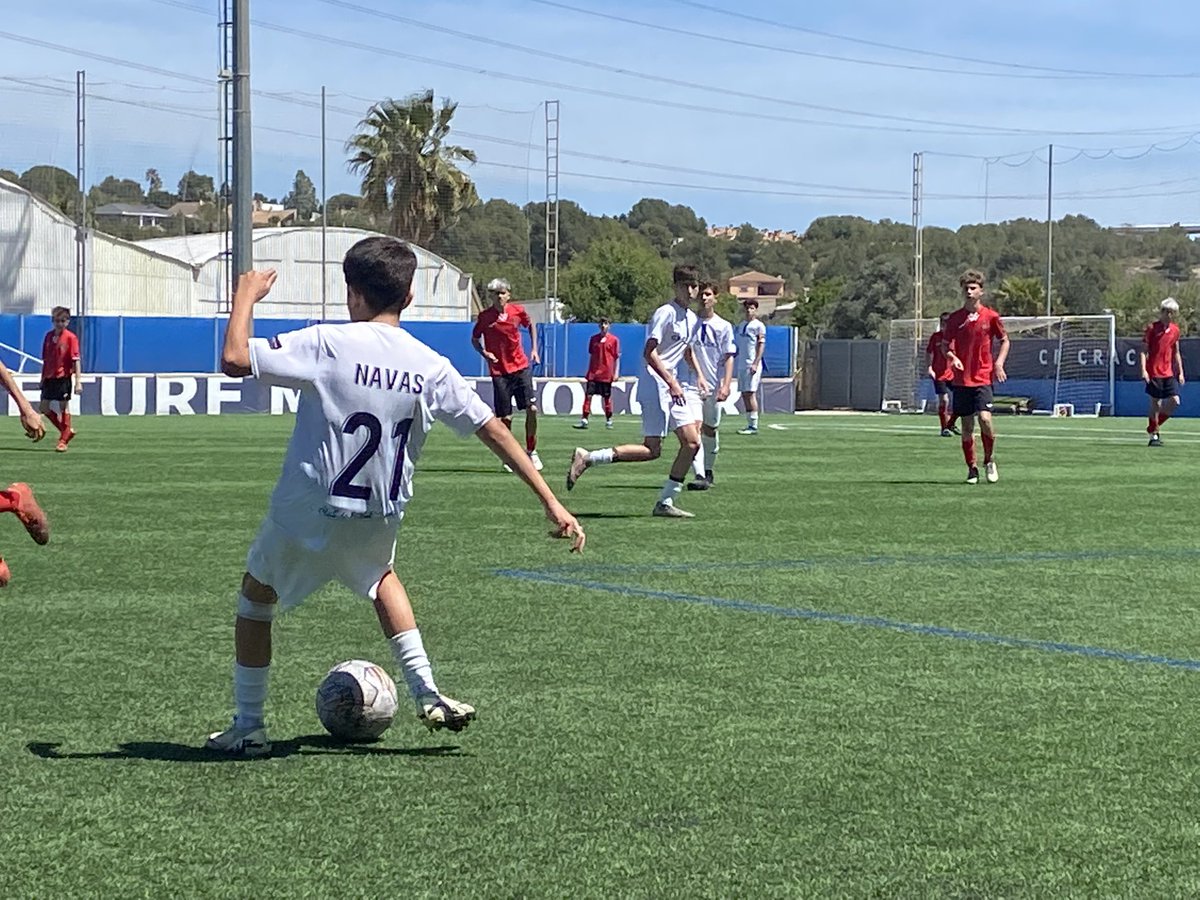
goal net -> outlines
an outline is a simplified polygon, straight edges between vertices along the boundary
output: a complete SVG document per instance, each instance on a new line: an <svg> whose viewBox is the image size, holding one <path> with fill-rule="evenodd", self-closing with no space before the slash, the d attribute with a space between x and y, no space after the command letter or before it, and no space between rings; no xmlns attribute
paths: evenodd
<svg viewBox="0 0 1200 900"><path fill-rule="evenodd" d="M1050 415L1096 416L1113 408L1115 367L1115 318L1107 315L1086 316L1002 317L1012 343L1005 368L1009 380L993 386L997 397L1013 398L1030 411ZM886 412L921 412L934 406L935 393L927 371L926 350L930 338L938 327L938 319L893 319L889 336L882 409Z"/></svg>

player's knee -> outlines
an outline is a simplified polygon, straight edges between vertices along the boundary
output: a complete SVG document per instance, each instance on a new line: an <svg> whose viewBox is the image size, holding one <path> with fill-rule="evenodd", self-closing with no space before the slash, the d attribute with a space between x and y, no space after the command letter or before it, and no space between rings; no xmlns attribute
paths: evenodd
<svg viewBox="0 0 1200 900"><path fill-rule="evenodd" d="M271 622L274 618L278 608L278 596L275 590L268 585L264 585L248 573L244 575L237 606L237 615L242 618L262 622Z"/></svg>
<svg viewBox="0 0 1200 900"><path fill-rule="evenodd" d="M661 441L646 441L645 444L650 454L649 460L653 460L658 459L661 455Z"/></svg>

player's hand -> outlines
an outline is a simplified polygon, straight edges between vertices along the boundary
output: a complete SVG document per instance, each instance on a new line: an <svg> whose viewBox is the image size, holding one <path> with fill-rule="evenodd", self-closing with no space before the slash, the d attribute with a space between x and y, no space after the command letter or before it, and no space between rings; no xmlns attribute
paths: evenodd
<svg viewBox="0 0 1200 900"><path fill-rule="evenodd" d="M1178 380L1179 385L1182 386L1186 384L1186 379L1184 375L1180 373Z"/></svg>
<svg viewBox="0 0 1200 900"><path fill-rule="evenodd" d="M1142 380L1149 385L1150 378L1147 372L1143 371L1141 375Z"/></svg>
<svg viewBox="0 0 1200 900"><path fill-rule="evenodd" d="M36 442L42 440L45 436L45 429L43 420L39 413L31 408L21 413L21 424L26 434L32 442Z"/></svg>
<svg viewBox="0 0 1200 900"><path fill-rule="evenodd" d="M532 352L530 355L530 360L531 364L536 365L540 364L540 357L538 353Z"/></svg>
<svg viewBox="0 0 1200 900"><path fill-rule="evenodd" d="M681 406L685 404L685 396L683 388L678 381L673 378L668 385L670 395L674 404Z"/></svg>
<svg viewBox="0 0 1200 900"><path fill-rule="evenodd" d="M727 400L730 395L731 388L729 384L723 382L718 388L716 398L718 402L723 402Z"/></svg>
<svg viewBox="0 0 1200 900"><path fill-rule="evenodd" d="M752 362L749 367L749 371L753 374L756 374L759 370L761 363L759 362Z"/></svg>
<svg viewBox="0 0 1200 900"><path fill-rule="evenodd" d="M575 517L560 504L556 502L546 509L547 518L553 523L554 529L550 532L552 537L572 540L571 552L582 553L586 542L586 536L582 527Z"/></svg>
<svg viewBox="0 0 1200 900"><path fill-rule="evenodd" d="M964 365L960 358L955 357L951 362L953 368L961 372L964 368Z"/></svg>
<svg viewBox="0 0 1200 900"><path fill-rule="evenodd" d="M996 366L994 370L995 380L999 383L1004 383L1007 379L1007 374L1002 366Z"/></svg>
<svg viewBox="0 0 1200 900"><path fill-rule="evenodd" d="M77 395L82 395L83 391L83 387L81 383L77 383L74 387L74 393Z"/></svg>
<svg viewBox="0 0 1200 900"><path fill-rule="evenodd" d="M930 365L927 370L928 376L932 379L936 380L936 374Z"/></svg>
<svg viewBox="0 0 1200 900"><path fill-rule="evenodd" d="M235 296L235 300L240 299L254 303L261 301L269 294L276 281L278 273L274 268L263 270L252 270L244 273L239 277Z"/></svg>
<svg viewBox="0 0 1200 900"><path fill-rule="evenodd" d="M497 363L498 359L495 354L488 351L484 351L483 355L486 360L491 363Z"/></svg>
<svg viewBox="0 0 1200 900"><path fill-rule="evenodd" d="M710 395L711 389L703 375L698 375L697 382L697 390L701 397L706 397Z"/></svg>

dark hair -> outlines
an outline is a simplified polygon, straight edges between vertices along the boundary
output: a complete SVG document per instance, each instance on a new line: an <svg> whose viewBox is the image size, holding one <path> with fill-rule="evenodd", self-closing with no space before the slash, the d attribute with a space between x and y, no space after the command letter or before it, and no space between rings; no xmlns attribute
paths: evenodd
<svg viewBox="0 0 1200 900"><path fill-rule="evenodd" d="M709 281L701 281L698 287L699 292L702 294L706 290L710 290L713 292L714 296L720 293L719 287L715 282Z"/></svg>
<svg viewBox="0 0 1200 900"><path fill-rule="evenodd" d="M985 282L983 274L976 270L971 269L964 272L960 277L959 281L960 287L965 289L967 285L973 283L977 284L982 288Z"/></svg>
<svg viewBox="0 0 1200 900"><path fill-rule="evenodd" d="M944 311L939 314L939 321L949 318L953 314L949 311Z"/></svg>
<svg viewBox="0 0 1200 900"><path fill-rule="evenodd" d="M606 316L600 316L598 320L598 324L611 324L611 319Z"/></svg>
<svg viewBox="0 0 1200 900"><path fill-rule="evenodd" d="M742 304L744 307L748 307L752 306L756 308L760 307L759 306L759 300L752 298L747 298L742 301Z"/></svg>
<svg viewBox="0 0 1200 900"><path fill-rule="evenodd" d="M398 239L385 236L373 236L361 240L351 247L343 261L343 273L347 286L360 294L372 312L380 313L394 309L398 311L403 308L410 292L417 265L416 255L408 244Z"/></svg>
<svg viewBox="0 0 1200 900"><path fill-rule="evenodd" d="M697 267L692 265L675 265L673 272L673 284L678 285L690 285L699 283L699 273Z"/></svg>
<svg viewBox="0 0 1200 900"><path fill-rule="evenodd" d="M50 315L52 319L56 317L60 314L65 314L70 318L71 313L69 308L64 306L56 306L51 309Z"/></svg>

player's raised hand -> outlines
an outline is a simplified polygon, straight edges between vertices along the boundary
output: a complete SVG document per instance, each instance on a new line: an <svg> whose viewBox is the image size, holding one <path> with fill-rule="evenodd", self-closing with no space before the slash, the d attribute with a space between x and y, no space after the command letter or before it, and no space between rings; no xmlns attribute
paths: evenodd
<svg viewBox="0 0 1200 900"><path fill-rule="evenodd" d="M235 296L235 300L241 300L245 302L257 303L266 297L270 292L276 281L278 273L274 268L263 270L252 270L244 273L239 277Z"/></svg>
<svg viewBox="0 0 1200 900"><path fill-rule="evenodd" d="M586 540L586 536L581 525L574 516L570 513L559 503L556 501L546 509L547 518L556 526L551 533L552 537L572 539L571 552L582 553Z"/></svg>
<svg viewBox="0 0 1200 900"><path fill-rule="evenodd" d="M45 431L44 424L41 415L31 407L21 413L21 424L26 434L32 442L36 442L42 440L45 436Z"/></svg>

